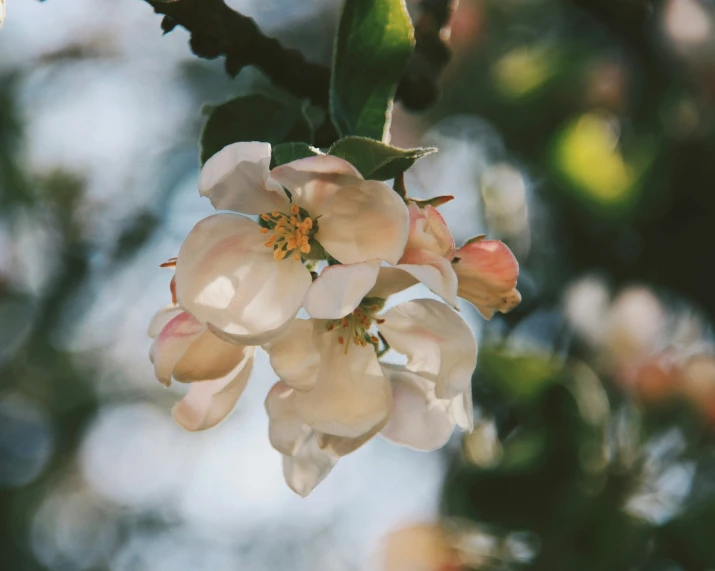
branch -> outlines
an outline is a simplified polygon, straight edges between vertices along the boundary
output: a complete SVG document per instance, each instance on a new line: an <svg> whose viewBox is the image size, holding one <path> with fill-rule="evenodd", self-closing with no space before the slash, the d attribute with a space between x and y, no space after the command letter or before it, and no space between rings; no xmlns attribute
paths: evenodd
<svg viewBox="0 0 715 571"><path fill-rule="evenodd" d="M328 67L307 61L300 51L284 47L278 40L265 36L252 19L232 10L221 0L146 0L154 9L156 13L163 14L162 28L166 34L179 24L191 33L190 43L192 50L197 56L208 59L224 56L226 72L235 77L244 66L254 65L278 86L301 98L308 98L313 104L327 109L330 83L330 71ZM452 12L455 0L422 0L423 14L415 26L416 44L413 58L397 90L397 98L410 110L424 110L436 101L439 91L436 82L440 73L450 58L450 52L442 39L442 33Z"/></svg>

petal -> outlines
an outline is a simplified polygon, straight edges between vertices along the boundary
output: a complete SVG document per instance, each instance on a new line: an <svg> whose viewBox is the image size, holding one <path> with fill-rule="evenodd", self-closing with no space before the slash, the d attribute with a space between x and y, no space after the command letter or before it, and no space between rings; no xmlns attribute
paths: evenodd
<svg viewBox="0 0 715 571"><path fill-rule="evenodd" d="M312 433L312 429L300 420L296 412L293 398L294 390L280 380L270 390L265 401L265 406L269 419L269 440L275 449L285 455L295 455L303 441Z"/></svg>
<svg viewBox="0 0 715 571"><path fill-rule="evenodd" d="M440 296L452 306L456 307L457 299L458 279L450 261L446 258L427 250L406 249L400 264L395 266L412 275L436 294Z"/></svg>
<svg viewBox="0 0 715 571"><path fill-rule="evenodd" d="M196 337L175 365L172 375L177 382L188 383L199 381L209 381L226 377L244 358L244 347L220 339L210 331L205 330L202 334Z"/></svg>
<svg viewBox="0 0 715 571"><path fill-rule="evenodd" d="M330 266L325 268L314 282L308 291L304 301L304 307L313 318L326 319L338 319L348 315L356 308L375 284L380 270L380 260L374 260L363 263Z"/></svg>
<svg viewBox="0 0 715 571"><path fill-rule="evenodd" d="M339 329L329 332L317 325L314 329L314 342L319 351L321 359L316 383L313 389L307 392L296 392L294 396L297 413L304 422L319 432L351 438L356 438L362 436L385 419L390 409L391 393L389 383L383 374L372 346L357 346L347 339L344 346L338 343Z"/></svg>
<svg viewBox="0 0 715 571"><path fill-rule="evenodd" d="M164 385L169 386L171 381L172 372L176 364L182 357L189 347L207 328L188 313L182 311L165 325L150 348L150 360L153 364L156 378Z"/></svg>
<svg viewBox="0 0 715 571"><path fill-rule="evenodd" d="M407 369L436 383L436 397L451 399L470 389L472 375L476 366L477 346L473 333L465 321L455 312L442 302L429 299L421 299L400 304L382 315L385 321L377 327L393 349L408 356Z"/></svg>
<svg viewBox="0 0 715 571"><path fill-rule="evenodd" d="M212 331L226 340L246 345L260 344L278 335L301 307L305 293L312 282L310 273L301 262L293 259L274 260L272 249L264 246L265 236L255 222L243 216L232 214L218 214L207 218L197 224L184 242L178 256L176 272L177 297L180 305L202 322L207 323Z"/></svg>
<svg viewBox="0 0 715 571"><path fill-rule="evenodd" d="M465 245L456 251L455 258L459 260L453 264L459 282L458 295L473 304L486 319L491 319L495 312L507 313L520 303L522 297L516 289L519 270L518 263L512 252L503 242L495 240L481 240Z"/></svg>
<svg viewBox="0 0 715 571"><path fill-rule="evenodd" d="M454 429L455 423L449 411L450 401L436 398L435 393L435 383L428 380L401 367L385 365L383 369L391 381L393 394L393 405L389 420L380 435L397 444L425 451L431 451L442 447L449 439Z"/></svg>
<svg viewBox="0 0 715 571"><path fill-rule="evenodd" d="M272 178L290 191L294 203L308 211L314 217L323 215L326 204L342 186L359 184L363 179L355 167L343 159L329 155L317 155L290 162L275 168L270 173Z"/></svg>
<svg viewBox="0 0 715 571"><path fill-rule="evenodd" d="M148 327L148 331L147 333L150 338L155 339L160 333L163 328L175 317L182 313L183 309L175 305L168 305L159 309L152 318Z"/></svg>
<svg viewBox="0 0 715 571"><path fill-rule="evenodd" d="M317 349L313 343L313 320L294 319L281 335L263 346L269 355L271 366L280 380L291 388L302 391L310 390L315 385L320 362L320 356Z"/></svg>
<svg viewBox="0 0 715 571"><path fill-rule="evenodd" d="M407 248L412 249L426 250L451 261L455 252L455 244L451 233L444 219L435 207L430 205L420 208L417 204L410 202L408 207L410 220L410 227Z"/></svg>
<svg viewBox="0 0 715 571"><path fill-rule="evenodd" d="M319 483L323 481L337 463L339 459L321 450L318 444L315 434L310 434L301 444L294 456L283 456L283 471L286 482L291 489L302 497L306 497Z"/></svg>
<svg viewBox="0 0 715 571"><path fill-rule="evenodd" d="M377 297L385 299L418 283L418 280L409 273L398 267L381 267L378 276L375 286L368 292L367 297Z"/></svg>
<svg viewBox="0 0 715 571"><path fill-rule="evenodd" d="M463 393L453 398L449 403L449 412L456 425L468 433L474 431L474 421L473 417L474 413L473 407L471 387Z"/></svg>
<svg viewBox="0 0 715 571"><path fill-rule="evenodd" d="M240 142L226 146L207 161L201 170L199 181L199 191L202 196L207 196L216 210L230 210L247 214L259 214L276 210L286 210L290 202L281 186L269 178L269 168L271 157L271 147L269 143L249 142Z"/></svg>
<svg viewBox="0 0 715 571"><path fill-rule="evenodd" d="M361 181L357 184L340 188L326 204L315 237L329 254L344 264L357 263L378 258L394 265L402 257L409 232L409 214L403 200L385 183L378 181Z"/></svg>
<svg viewBox="0 0 715 571"><path fill-rule="evenodd" d="M359 437L355 438L350 438L332 435L316 432L317 441L321 449L335 456L341 457L351 453L359 448L370 440L383 429L389 418L385 417L382 422L379 423L367 432Z"/></svg>
<svg viewBox="0 0 715 571"><path fill-rule="evenodd" d="M197 431L213 427L221 421L232 411L245 388L252 372L254 347L236 348L240 350L242 357L235 367L226 376L215 380L192 384L184 398L175 405L172 411L173 419L186 430Z"/></svg>

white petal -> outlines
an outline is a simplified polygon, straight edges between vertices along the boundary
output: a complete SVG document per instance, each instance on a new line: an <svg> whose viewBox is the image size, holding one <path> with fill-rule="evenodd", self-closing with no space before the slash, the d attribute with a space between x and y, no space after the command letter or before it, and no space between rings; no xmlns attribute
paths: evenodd
<svg viewBox="0 0 715 571"><path fill-rule="evenodd" d="M275 449L285 455L294 455L307 437L313 432L297 415L293 399L294 390L280 380L270 390L265 401L265 406L269 419L269 440Z"/></svg>
<svg viewBox="0 0 715 571"><path fill-rule="evenodd" d="M168 305L159 309L152 318L148 327L148 331L147 333L150 338L155 339L168 322L178 315L183 312L183 309L175 305Z"/></svg>
<svg viewBox="0 0 715 571"><path fill-rule="evenodd" d="M175 405L172 411L174 420L181 426L187 430L196 431L211 428L220 422L232 411L245 388L252 372L254 347L242 348L243 357L234 368L225 377L210 381L193 383L184 398Z"/></svg>
<svg viewBox="0 0 715 571"><path fill-rule="evenodd" d="M437 398L451 399L469 390L471 385L471 378L476 365L477 345L472 331L463 319L445 304L432 299L421 299L400 304L383 315L385 322L377 327L393 349L408 356L407 369L435 382Z"/></svg>
<svg viewBox="0 0 715 571"><path fill-rule="evenodd" d="M474 421L473 416L474 414L471 388L463 393L453 398L449 403L449 411L452 418L456 424L466 432L472 432L474 429Z"/></svg>
<svg viewBox="0 0 715 571"><path fill-rule="evenodd" d="M264 349L268 352L271 365L276 374L285 384L294 389L304 391L309 390L315 385L320 362L320 357L317 349L313 343L313 332L314 320L294 319L280 336L264 345Z"/></svg>
<svg viewBox="0 0 715 571"><path fill-rule="evenodd" d="M259 214L275 210L284 211L288 208L289 201L281 186L269 177L269 168L271 157L271 147L269 143L249 142L239 142L227 146L210 158L201 169L199 180L199 193L209 198L213 206L218 210L230 210L247 214Z"/></svg>
<svg viewBox="0 0 715 571"><path fill-rule="evenodd" d="M167 386L171 383L172 372L176 364L182 357L189 347L207 329L190 314L182 311L165 325L153 343L150 349L150 360L154 366L155 375L160 382Z"/></svg>
<svg viewBox="0 0 715 571"><path fill-rule="evenodd" d="M317 441L321 449L335 456L341 457L351 453L359 448L370 440L383 429L388 420L387 416L383 421L376 425L366 433L356 438L350 438L332 435L316 432Z"/></svg>
<svg viewBox="0 0 715 571"><path fill-rule="evenodd" d="M379 259L395 265L403 255L409 231L409 217L407 208L400 196L382 181L359 181L358 185L341 187L326 204L323 215L319 220L319 227L315 237L328 253L343 264L357 263L373 259Z"/></svg>
<svg viewBox="0 0 715 571"><path fill-rule="evenodd" d="M335 193L344 186L349 186L357 184L363 180L356 168L343 159L329 155L318 155L297 160L274 168L271 172L271 177L291 192L293 202L306 210L314 217L320 216L324 213L326 205Z"/></svg>
<svg viewBox="0 0 715 571"><path fill-rule="evenodd" d="M385 438L398 444L425 451L437 450L447 442L453 431L455 423L449 411L450 401L435 398L435 383L400 367L384 366L385 372L391 381L393 393L393 405L389 420L381 434Z"/></svg>
<svg viewBox="0 0 715 571"><path fill-rule="evenodd" d="M401 262L396 267L409 273L452 306L456 306L458 282L456 274L450 261L446 258L426 250L406 250Z"/></svg>
<svg viewBox="0 0 715 571"><path fill-rule="evenodd" d="M377 297L385 299L418 283L418 280L409 273L398 267L381 267L378 276L375 286L368 292L367 297Z"/></svg>
<svg viewBox="0 0 715 571"><path fill-rule="evenodd" d="M308 436L293 456L283 456L283 471L286 482L291 489L302 497L306 497L319 483L323 481L337 463L338 458L322 451L318 445L315 434Z"/></svg>
<svg viewBox="0 0 715 571"><path fill-rule="evenodd" d="M380 270L380 260L373 260L364 263L329 266L323 270L318 278L312 284L305 298L304 307L313 318L326 319L337 319L349 315L360 303L375 284Z"/></svg>
<svg viewBox="0 0 715 571"><path fill-rule="evenodd" d="M244 358L244 347L220 339L210 331L205 330L202 334L196 337L174 366L172 376L178 382L188 383L214 380L224 378L231 373Z"/></svg>
<svg viewBox="0 0 715 571"><path fill-rule="evenodd" d="M297 413L304 422L319 432L351 438L360 437L384 420L389 411L391 400L390 386L381 369L374 350L370 345L363 347L353 344L348 338L344 345L338 344L339 329L329 332L317 326L314 329L314 341L320 353L321 360L316 384L312 390L307 392L297 392L294 396Z"/></svg>
<svg viewBox="0 0 715 571"><path fill-rule="evenodd" d="M265 236L255 222L243 216L232 214L218 214L207 218L197 224L184 242L179 253L176 270L176 282L178 303L202 322L209 324L211 330L226 339L240 344L251 345L263 343L278 335L301 307L305 293L312 282L310 273L301 262L293 259L274 260L272 249L264 246Z"/></svg>

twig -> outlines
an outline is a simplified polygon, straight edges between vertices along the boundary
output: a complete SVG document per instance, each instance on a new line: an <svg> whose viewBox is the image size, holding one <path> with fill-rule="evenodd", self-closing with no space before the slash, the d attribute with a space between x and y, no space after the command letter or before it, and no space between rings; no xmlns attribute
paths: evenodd
<svg viewBox="0 0 715 571"><path fill-rule="evenodd" d="M166 34L179 24L191 33L190 43L192 50L197 56L208 59L225 56L226 72L235 77L244 66L255 65L278 86L301 98L306 98L316 105L327 109L330 80L330 71L328 67L307 61L300 51L284 47L278 40L265 36L252 19L232 10L221 0L146 0L158 14L163 14L162 28ZM438 93L437 78L449 59L451 53L441 37L456 0L422 0L423 12L415 27L416 43L414 56L397 90L397 97L406 108L417 111L425 109L435 103Z"/></svg>

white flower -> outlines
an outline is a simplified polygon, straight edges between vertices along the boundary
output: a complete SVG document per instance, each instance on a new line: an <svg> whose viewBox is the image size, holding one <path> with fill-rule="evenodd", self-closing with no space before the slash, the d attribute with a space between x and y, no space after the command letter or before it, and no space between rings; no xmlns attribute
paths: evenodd
<svg viewBox="0 0 715 571"><path fill-rule="evenodd" d="M205 326L179 307L171 305L159 310L150 323L148 334L154 339L150 351L150 357L157 379L168 387L172 379L181 383L191 383L189 391L173 408L173 416L177 423L188 430L202 430L216 425L231 412L242 393L251 374L255 349L226 342L213 335Z"/></svg>
<svg viewBox="0 0 715 571"><path fill-rule="evenodd" d="M291 488L304 496L326 476L339 457L352 452L379 432L386 438L400 444L423 450L434 450L444 445L457 425L466 430L472 430L471 378L476 365L477 347L473 334L462 318L445 304L435 300L423 299L406 302L380 314L385 301L375 293L387 295L403 288L405 273L394 268L382 268L376 285L353 312L338 320L295 319L278 338L264 345L269 354L272 367L281 380L274 388L266 404L271 423L270 433L272 445L285 456L286 478ZM374 334L375 328L391 348L407 356L407 363L403 368L378 361L379 338Z"/></svg>
<svg viewBox="0 0 715 571"><path fill-rule="evenodd" d="M260 224L236 213L220 213L203 220L190 232L179 253L176 272L177 298L183 307L218 335L237 343L260 344L278 336L306 301L306 309L315 317L336 318L354 309L375 282L381 261L395 264L404 252L409 226L407 209L400 197L381 181L365 181L351 164L337 157L320 155L294 161L269 171L271 148L267 143L236 143L226 147L208 160L201 171L199 186L201 194L209 198L215 208L259 216ZM326 259L325 253L342 264L333 266L314 284L304 260ZM325 299L318 314L314 314L316 297Z"/></svg>

